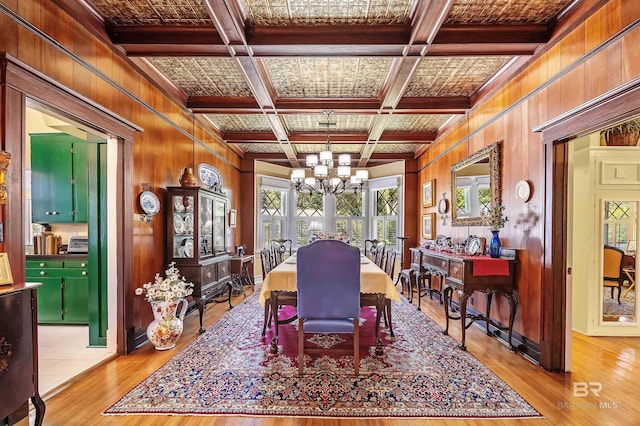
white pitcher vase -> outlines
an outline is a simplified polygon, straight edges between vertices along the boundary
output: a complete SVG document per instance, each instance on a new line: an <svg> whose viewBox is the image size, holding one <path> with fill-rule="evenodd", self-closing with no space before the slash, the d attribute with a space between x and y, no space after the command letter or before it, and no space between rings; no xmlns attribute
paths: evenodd
<svg viewBox="0 0 640 426"><path fill-rule="evenodd" d="M183 331L183 320L187 309L188 303L185 298L169 302L163 301L155 302L151 302L152 311L155 319L147 326L147 336L150 342L154 345L156 350L166 350L174 348L176 343ZM178 309L179 304L182 304L179 311Z"/></svg>

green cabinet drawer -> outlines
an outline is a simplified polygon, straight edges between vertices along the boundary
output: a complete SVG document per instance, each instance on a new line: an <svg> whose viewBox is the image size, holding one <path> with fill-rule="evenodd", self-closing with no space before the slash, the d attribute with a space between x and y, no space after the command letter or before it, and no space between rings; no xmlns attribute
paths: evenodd
<svg viewBox="0 0 640 426"><path fill-rule="evenodd" d="M26 268L26 277L29 278L54 277L62 277L66 274L66 270L62 268Z"/></svg>
<svg viewBox="0 0 640 426"><path fill-rule="evenodd" d="M80 268L65 268L64 271L64 275L65 279L68 277L75 277L73 278L82 277L88 277L88 271L84 269Z"/></svg>
<svg viewBox="0 0 640 426"><path fill-rule="evenodd" d="M63 268L63 260L53 260L41 259L39 260L26 260L26 268Z"/></svg>
<svg viewBox="0 0 640 426"><path fill-rule="evenodd" d="M67 268L88 268L88 260L86 259L69 259L64 261L64 267Z"/></svg>

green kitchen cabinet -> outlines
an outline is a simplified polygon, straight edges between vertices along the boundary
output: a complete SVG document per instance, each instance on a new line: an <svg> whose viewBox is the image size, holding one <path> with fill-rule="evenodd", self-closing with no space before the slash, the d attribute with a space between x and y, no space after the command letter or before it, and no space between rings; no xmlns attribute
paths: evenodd
<svg viewBox="0 0 640 426"><path fill-rule="evenodd" d="M61 255L57 256L29 256L26 263L26 273L27 281L34 282L40 282L44 283L38 290L37 302L38 312L38 323L43 324L88 324L89 318L89 310L88 305L89 297L88 262L86 257L67 257L71 255Z"/></svg>
<svg viewBox="0 0 640 426"><path fill-rule="evenodd" d="M31 134L31 173L32 195L32 221L38 223L87 223L87 216L88 182L87 173L87 142L80 139L66 134Z"/></svg>

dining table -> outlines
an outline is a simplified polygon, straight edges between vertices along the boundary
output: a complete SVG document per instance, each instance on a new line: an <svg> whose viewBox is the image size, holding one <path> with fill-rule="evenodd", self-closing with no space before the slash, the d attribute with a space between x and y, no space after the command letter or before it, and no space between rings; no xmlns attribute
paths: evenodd
<svg viewBox="0 0 640 426"><path fill-rule="evenodd" d="M382 342L378 334L380 317L385 308L389 309L388 321L390 326L391 317L390 313L391 301L400 301L400 297L391 277L363 254L360 259L361 265L360 271L361 305L374 305L376 309L376 323L375 327L376 345L376 354L383 354ZM271 341L271 353L277 353L278 337L278 323L291 322L291 318L284 321L278 321L277 316L278 308L280 304L277 295L282 292L297 292L297 259L295 255L289 257L268 273L263 281L259 295L259 302L263 307L266 303L270 303L274 319L274 329L275 335Z"/></svg>

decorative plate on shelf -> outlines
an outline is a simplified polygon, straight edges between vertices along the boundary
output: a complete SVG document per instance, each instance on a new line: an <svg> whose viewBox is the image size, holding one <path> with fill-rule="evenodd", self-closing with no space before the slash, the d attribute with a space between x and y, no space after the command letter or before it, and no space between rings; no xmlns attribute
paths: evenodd
<svg viewBox="0 0 640 426"><path fill-rule="evenodd" d="M192 232L193 234L193 216L188 214L186 215L185 216L183 221L184 223L185 233L191 234Z"/></svg>
<svg viewBox="0 0 640 426"><path fill-rule="evenodd" d="M478 237L471 237L466 247L467 254L473 256L479 254L479 251L481 247L481 243Z"/></svg>
<svg viewBox="0 0 640 426"><path fill-rule="evenodd" d="M185 207L183 204L182 197L174 197L174 211L179 213L184 211Z"/></svg>
<svg viewBox="0 0 640 426"><path fill-rule="evenodd" d="M156 215L160 210L160 201L158 197L154 193L150 191L143 191L139 197L139 202L140 206L146 215L151 216Z"/></svg>
<svg viewBox="0 0 640 426"><path fill-rule="evenodd" d="M181 234L184 232L185 226L184 222L181 216L175 213L174 217L174 221L173 225L175 234Z"/></svg>
<svg viewBox="0 0 640 426"><path fill-rule="evenodd" d="M198 174L200 179L207 187L211 188L215 187L220 188L222 187L222 177L219 171L214 167L210 165L205 163L201 163L198 167Z"/></svg>

